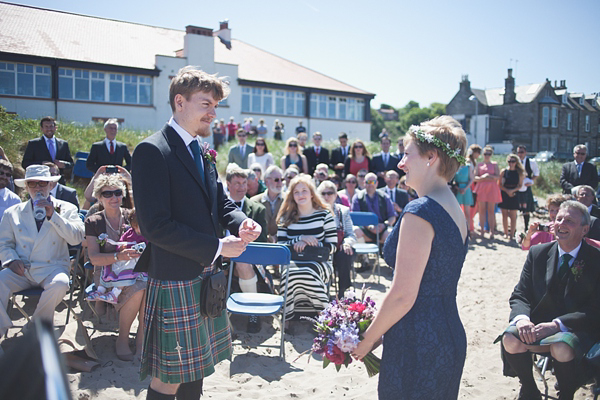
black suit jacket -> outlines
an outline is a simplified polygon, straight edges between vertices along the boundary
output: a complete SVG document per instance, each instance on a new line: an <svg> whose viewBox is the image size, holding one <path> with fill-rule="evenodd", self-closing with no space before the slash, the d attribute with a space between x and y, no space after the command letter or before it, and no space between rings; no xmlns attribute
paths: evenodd
<svg viewBox="0 0 600 400"><path fill-rule="evenodd" d="M396 204L402 209L408 204L409 200L408 192L404 189L394 188L394 199L392 202ZM379 189L378 190L385 194L389 196L386 187L384 187ZM392 199L391 195L389 199Z"/></svg>
<svg viewBox="0 0 600 400"><path fill-rule="evenodd" d="M268 234L266 215L266 210L265 206L259 203L247 198L245 198L242 206L242 210L247 217L252 219L260 225L262 229L260 236L256 240L256 242L260 242L267 243L267 232Z"/></svg>
<svg viewBox="0 0 600 400"><path fill-rule="evenodd" d="M214 165L204 159L204 169L207 176L208 186L202 181L191 154L182 139L174 129L167 125L163 129L147 138L136 147L132 159L132 179L138 220L141 231L148 241L149 245L136 265L136 271L147 271L150 277L161 280L190 280L199 276L205 267L211 266L219 245L219 233L222 227L237 235L239 227L246 217L226 196L221 182L217 180L217 173Z"/></svg>
<svg viewBox="0 0 600 400"><path fill-rule="evenodd" d="M559 260L558 242L554 242L532 246L529 252L519 281L510 298L511 313L510 320L519 315L528 315L534 324L551 321L555 318L559 318L564 325L574 332L588 332L596 342L600 337L600 251L583 241L575 262L583 262L583 273L577 279L569 272L566 288L561 294L559 290L558 280L556 272Z"/></svg>
<svg viewBox="0 0 600 400"><path fill-rule="evenodd" d="M377 174L380 172L383 172L391 170L398 172L399 170L397 166L400 160L390 152L387 164L384 162L382 153L377 153L379 154L374 155L371 162L371 171ZM378 187L381 188L385 186L385 180L378 176Z"/></svg>
<svg viewBox="0 0 600 400"><path fill-rule="evenodd" d="M43 136L38 138L30 140L27 145L23 157L22 166L25 170L29 165L36 164L40 164L46 161L49 162L55 162L51 157L45 141L45 137ZM65 169L70 169L73 165L73 161L68 144L68 142L57 137L55 137L56 141L56 159L65 162Z"/></svg>
<svg viewBox="0 0 600 400"><path fill-rule="evenodd" d="M581 185L588 185L596 189L598 185L598 174L595 166L588 162L584 162L582 168L581 176L578 175L577 168L575 162L572 161L567 163L563 164L560 179L560 183L564 194L571 194L571 189L576 186Z"/></svg>
<svg viewBox="0 0 600 400"><path fill-rule="evenodd" d="M593 204L591 206L590 214L591 216L596 218L600 218L600 209L597 205Z"/></svg>
<svg viewBox="0 0 600 400"><path fill-rule="evenodd" d="M322 146L320 148L319 156L317 157L314 146L311 146L304 149L303 153L307 160L308 174L313 175L314 172L317 165L321 163L330 164L329 153L328 149L327 149Z"/></svg>
<svg viewBox="0 0 600 400"><path fill-rule="evenodd" d="M348 158L348 155L350 151L350 146L348 146L348 152L346 156L343 156L341 147L336 148L332 150L330 160L330 168L332 169L339 163L340 163L344 164L346 159ZM339 176L343 178L345 178L344 168L340 170L335 170L335 173Z"/></svg>
<svg viewBox="0 0 600 400"><path fill-rule="evenodd" d="M76 206L78 211L80 209L79 204L78 198L76 190L63 185L59 183L56 189L56 198L60 200L66 201Z"/></svg>
<svg viewBox="0 0 600 400"><path fill-rule="evenodd" d="M115 150L113 154L110 153L104 140L94 143L91 147L90 152L86 162L86 168L95 173L99 167L106 165L114 165L123 166L123 161L125 161L125 169L130 170L131 160L131 156L127 147L124 143L116 141Z"/></svg>
<svg viewBox="0 0 600 400"><path fill-rule="evenodd" d="M590 227L587 235L586 235L588 238L596 240L600 240L600 221L597 217L591 216L591 218Z"/></svg>

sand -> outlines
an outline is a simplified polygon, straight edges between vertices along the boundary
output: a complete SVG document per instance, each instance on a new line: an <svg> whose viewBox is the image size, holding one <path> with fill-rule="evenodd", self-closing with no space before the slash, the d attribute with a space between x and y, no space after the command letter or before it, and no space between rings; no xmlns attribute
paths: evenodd
<svg viewBox="0 0 600 400"><path fill-rule="evenodd" d="M233 359L218 364L215 373L204 381L204 399L324 399L377 399L377 377L369 378L361 363L354 363L337 373L332 365L323 370L321 360L307 355L296 358L309 349L314 336L308 322L296 322L286 336L286 362L278 358L279 348L256 347L264 345L278 346L280 333L275 322L270 318L262 318L262 330L256 335L245 334L246 318L234 316L232 322L235 330ZM516 244L498 236L494 241L478 238L471 242L458 287L458 306L468 339L467 356L459 395L459 399L516 399L519 387L517 378L503 377L498 345L492 343L506 326L509 313L508 299L519 277L526 255ZM67 376L74 399L145 399L149 378L141 382L138 375L138 365L134 362L124 362L117 359L114 350L117 324L109 320L93 325L94 318L85 322L102 366L90 373L69 372ZM375 277L359 274L357 284L365 282L374 298L379 301L390 287L392 272L388 267L382 267L381 284L377 284ZM592 398L590 387L577 391L576 399ZM56 317L57 326L63 325L66 311L62 310ZM551 376L549 394L555 397L554 378ZM24 319L14 321L16 325L22 326ZM9 336L15 335L17 328L9 330ZM543 390L542 382L538 382L538 387ZM381 348L375 353L380 355Z"/></svg>

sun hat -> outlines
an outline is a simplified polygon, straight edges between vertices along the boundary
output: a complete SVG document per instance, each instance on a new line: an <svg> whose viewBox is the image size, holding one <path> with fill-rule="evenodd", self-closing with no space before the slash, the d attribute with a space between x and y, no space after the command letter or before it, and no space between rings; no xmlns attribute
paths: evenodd
<svg viewBox="0 0 600 400"><path fill-rule="evenodd" d="M26 187L26 182L31 181L41 181L56 182L60 180L61 176L53 176L51 175L49 167L44 165L35 165L35 164L27 167L24 179L15 179L14 182L16 186L22 187Z"/></svg>

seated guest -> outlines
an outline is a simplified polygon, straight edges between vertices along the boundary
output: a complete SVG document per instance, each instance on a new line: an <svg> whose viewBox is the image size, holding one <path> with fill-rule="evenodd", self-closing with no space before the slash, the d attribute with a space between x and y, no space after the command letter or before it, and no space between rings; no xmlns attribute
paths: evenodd
<svg viewBox="0 0 600 400"><path fill-rule="evenodd" d="M257 174L252 170L246 170L247 174L247 192L246 197L250 198L259 194L263 193L266 189L264 182L259 179Z"/></svg>
<svg viewBox="0 0 600 400"><path fill-rule="evenodd" d="M129 209L122 208L122 202L126 187L120 176L116 174L102 174L95 179L93 196L98 199L100 211L86 218L85 225L86 240L90 261L94 266L94 282L98 288L102 267L118 261L125 261L140 257L140 253L133 249L127 248L119 248L107 240L110 239L116 243L129 227ZM129 346L129 332L137 315L139 323L136 336L136 352L138 359L142 352L144 317L144 301L147 282L140 275L134 284L123 288L114 306L119 313L119 331L115 346L116 357L124 361L130 361L134 359L134 355ZM106 303L96 302L96 309L101 315L104 311ZM98 239L103 235L107 235L107 239Z"/></svg>
<svg viewBox="0 0 600 400"><path fill-rule="evenodd" d="M353 198L352 207L352 211L373 212L378 216L379 221L378 225L373 225L360 228L357 232L357 237L363 237L366 242L375 242L377 232L379 232L379 237L380 243L383 243L387 237L396 220L397 215L390 199L386 194L377 190L377 176L373 173L368 173L365 178L366 190L358 192Z"/></svg>
<svg viewBox="0 0 600 400"><path fill-rule="evenodd" d="M355 194L357 193L358 183L356 176L352 174L347 174L344 183L345 188L338 192L338 198L342 199L345 197L349 205L350 211L352 211L352 200Z"/></svg>
<svg viewBox="0 0 600 400"><path fill-rule="evenodd" d="M521 384L519 399L542 399L533 376L531 352L548 353L552 356L554 370L560 390L559 400L570 400L582 382L581 360L592 345L600 339L600 266L598 262L600 251L586 243L583 239L589 228L590 218L585 206L575 201L565 201L561 205L554 224L557 241L532 247L528 254L521 277L510 298L510 325L502 336L503 354L506 363L505 374L518 377Z"/></svg>
<svg viewBox="0 0 600 400"><path fill-rule="evenodd" d="M29 165L36 164L40 164L46 161L52 162L58 166L63 176L66 170L72 169L73 161L67 141L55 137L56 125L54 118L48 116L41 119L40 126L43 133L42 137L28 141L22 160L22 167L26 169ZM60 179L64 184L64 176Z"/></svg>
<svg viewBox="0 0 600 400"><path fill-rule="evenodd" d="M106 171L107 166L100 166L90 181L84 192L85 202L83 209L88 210L92 210L91 206L97 203L97 200L94 196L95 180L104 175L109 175ZM129 209L133 209L133 200L131 188L132 185L130 173L123 167L117 166L118 176L120 176L121 180L126 186L127 190L123 193L123 207Z"/></svg>
<svg viewBox="0 0 600 400"><path fill-rule="evenodd" d="M125 162L125 169L130 170L131 156L126 144L118 141L116 141L119 125L117 119L111 118L106 121L104 125L104 129L106 136L104 140L92 144L86 163L86 168L95 173L100 166L111 165L123 166L123 162Z"/></svg>
<svg viewBox="0 0 600 400"><path fill-rule="evenodd" d="M359 171L363 170L370 171L372 167L371 166L371 161L368 150L365 145L364 142L358 139L351 145L350 154L345 161L345 165L344 170L345 175L351 174L359 176Z"/></svg>
<svg viewBox="0 0 600 400"><path fill-rule="evenodd" d="M333 259L333 266L337 273L338 279L338 298L342 298L345 292L351 285L351 268L354 262L355 256L355 252L352 246L356 243L356 237L354 233L354 227L349 213L350 209L347 207L336 203L337 193L335 185L329 181L323 181L317 190L324 200L332 209L337 231L337 250L334 254Z"/></svg>
<svg viewBox="0 0 600 400"><path fill-rule="evenodd" d="M330 249L331 253L335 252L337 239L336 226L332 215L328 207L316 193L311 177L307 175L297 175L290 183L288 191L278 215L278 243L293 246L294 250L300 252L307 246L324 246ZM332 267L330 262L302 261L292 261L286 271L289 275L285 321L306 314L314 315L325 308L329 301L329 295L327 291L327 283L331 277ZM280 286L280 294L285 289ZM281 283L285 281L283 277Z"/></svg>
<svg viewBox="0 0 600 400"><path fill-rule="evenodd" d="M279 212L283 199L282 193L283 183L283 178L281 169L279 167L272 165L265 171L265 183L267 187L266 191L251 198L255 202L262 204L265 208L265 215L267 227L266 231L267 237L267 241L270 243L276 243L277 239L277 222L276 218Z"/></svg>
<svg viewBox="0 0 600 400"><path fill-rule="evenodd" d="M409 196L409 202L418 198L418 193L417 195L416 191L406 184L406 177L404 174L400 179L398 183L398 187L404 190L406 190Z"/></svg>
<svg viewBox="0 0 600 400"><path fill-rule="evenodd" d="M292 165L297 165L299 172L308 173L308 166L306 158L303 154L299 142L298 138L290 137L286 142L284 149L284 154L280 160L280 165L282 170L285 170Z"/></svg>
<svg viewBox="0 0 600 400"><path fill-rule="evenodd" d="M548 211L548 215L550 220L549 224L544 224L537 222L531 224L521 244L522 250L529 250L531 246L543 243L548 243L555 240L554 223L561 204L567 200L568 200L564 195L559 194L553 195L547 198L546 203L546 207Z"/></svg>
<svg viewBox="0 0 600 400"><path fill-rule="evenodd" d="M579 185L581 186L576 186L573 190L576 200L583 204L587 207L589 212L591 216L598 218L600 217L600 209L597 204L595 193L592 187L587 185Z"/></svg>
<svg viewBox="0 0 600 400"><path fill-rule="evenodd" d="M292 165L286 169L284 173L284 181L285 185L284 186L283 191L286 192L292 179L300 173L299 169L296 165Z"/></svg>
<svg viewBox="0 0 600 400"><path fill-rule="evenodd" d="M409 201L409 196L407 191L403 189L398 188L397 186L399 179L399 175L395 170L391 170L386 172L385 176L385 180L386 186L383 188L378 190L383 192L388 195L392 203L397 214L400 214L406 205Z"/></svg>
<svg viewBox="0 0 600 400"><path fill-rule="evenodd" d="M247 193L248 171L234 165L227 168L226 183L230 198L239 209L243 211L245 215L260 224L262 231L256 242L267 242L267 229L266 210L264 206L246 197ZM257 285L258 279L252 264L236 262L234 266L234 272L239 278L239 285L242 291L246 293L257 293ZM255 315L250 315L248 320L247 331L250 333L256 333L260 331L260 323L259 318Z"/></svg>
<svg viewBox="0 0 600 400"><path fill-rule="evenodd" d="M12 206L6 210L0 224L0 259L4 268L0 273L0 336L4 336L12 322L6 311L9 298L14 292L33 287L42 287L43 291L35 311L32 317L46 319L52 323L56 306L61 302L69 288L70 263L68 245L79 245L83 240L84 226L78 214L76 207L69 203L49 197L50 183L59 181L59 177L52 177L47 166L33 164L28 167L24 179L16 179L15 184L20 187L25 187L30 196L30 200ZM36 208L43 208L36 219ZM35 197L42 197L37 202Z"/></svg>
<svg viewBox="0 0 600 400"><path fill-rule="evenodd" d="M313 175L314 179L315 186L318 187L322 181L328 180L328 171L329 167L327 164L321 163L315 167Z"/></svg>
<svg viewBox="0 0 600 400"><path fill-rule="evenodd" d="M79 202L76 190L68 187L57 182L53 182L49 184L52 186L50 193L54 198L61 200L66 201L76 206L79 211ZM58 176L60 179L60 175L59 168L53 163L49 162L45 162L42 164L48 167L52 176Z"/></svg>
<svg viewBox="0 0 600 400"><path fill-rule="evenodd" d="M400 160L394 155L390 153L391 139L387 136L381 138L381 152L373 156L372 162L371 163L372 167L372 171L377 174L378 180L378 188L383 188L385 185L385 175L387 171L392 170L399 171L398 164Z"/></svg>
<svg viewBox="0 0 600 400"><path fill-rule="evenodd" d="M0 159L0 221L2 220L2 216L5 210L12 206L21 202L19 196L9 189L9 184L10 184L13 171L13 167L11 163L5 159Z"/></svg>
<svg viewBox="0 0 600 400"><path fill-rule="evenodd" d="M365 181L366 176L369 171L366 169L362 169L360 170L359 170L356 176L357 180L357 190L364 190L366 186Z"/></svg>

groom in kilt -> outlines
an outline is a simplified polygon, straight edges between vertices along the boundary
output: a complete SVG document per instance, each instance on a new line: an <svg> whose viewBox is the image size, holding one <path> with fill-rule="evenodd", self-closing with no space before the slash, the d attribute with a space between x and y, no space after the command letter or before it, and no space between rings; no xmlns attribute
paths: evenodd
<svg viewBox="0 0 600 400"><path fill-rule="evenodd" d="M248 244L261 234L261 226L249 219L226 196L221 182L217 180L216 153L205 148L200 138L209 136L218 103L229 95L228 83L215 75L210 75L192 67L184 67L171 81L169 95L173 116L162 130L142 141L135 149L132 160L132 179L136 200L135 204L140 228L149 243L136 267L136 271L147 271L149 278L146 299L145 329L140 374L142 381L148 375L152 376L146 399L200 399L203 379L213 373L215 364L231 356L231 337L225 309L218 318L203 317L200 312L200 295L202 280L217 271L222 256L232 258L240 255ZM218 237L222 229L228 229L233 235L223 238Z"/></svg>

